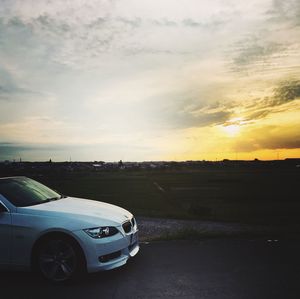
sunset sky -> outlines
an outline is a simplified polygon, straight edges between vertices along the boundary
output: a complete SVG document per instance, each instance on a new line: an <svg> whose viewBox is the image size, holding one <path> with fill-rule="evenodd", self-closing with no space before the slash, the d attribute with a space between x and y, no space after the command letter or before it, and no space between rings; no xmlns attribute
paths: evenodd
<svg viewBox="0 0 300 299"><path fill-rule="evenodd" d="M6 0L0 0L0 161L8 159L65 161L70 159L79 161L92 160L116 161L171 160L270 159L300 157L300 0L177 0Z"/></svg>

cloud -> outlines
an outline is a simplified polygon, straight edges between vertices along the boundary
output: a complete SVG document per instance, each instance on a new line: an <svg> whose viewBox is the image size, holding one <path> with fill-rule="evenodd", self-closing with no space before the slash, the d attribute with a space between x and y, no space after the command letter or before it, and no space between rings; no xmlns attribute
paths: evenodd
<svg viewBox="0 0 300 299"><path fill-rule="evenodd" d="M172 20L164 18L158 19L153 19L152 18L151 23L157 26L164 27L184 27L194 29L212 30L216 30L220 28L223 28L226 24L230 22L230 21L226 15L226 17L219 15L218 17L214 17L214 18L210 20L200 21L197 19L189 18L185 18L181 20Z"/></svg>
<svg viewBox="0 0 300 299"><path fill-rule="evenodd" d="M300 148L300 137L299 128L295 127L286 126L278 125L279 126L271 125L266 126L252 129L251 131L244 135L244 137L236 141L233 147L233 150L239 152L247 152L265 149L275 150L286 149L295 149Z"/></svg>
<svg viewBox="0 0 300 299"><path fill-rule="evenodd" d="M14 160L18 161L21 157L21 159L25 157L29 158L32 157L38 160L39 160L38 156L42 156L44 157L40 160L49 160L49 154L52 152L60 152L64 150L64 149L58 146L49 145L45 146L45 145L14 143L0 142L0 161L9 160Z"/></svg>
<svg viewBox="0 0 300 299"><path fill-rule="evenodd" d="M38 93L27 88L19 85L18 80L15 79L12 73L11 73L4 68L0 68L0 101L8 101L17 100L28 98L28 96L31 96L38 95Z"/></svg>
<svg viewBox="0 0 300 299"><path fill-rule="evenodd" d="M151 110L153 115L160 119L157 123L166 127L175 129L200 128L212 126L228 126L232 125L247 126L274 115L280 113L293 109L291 105L295 105L294 109L297 109L297 101L300 96L300 82L296 79L278 81L273 87L269 87L270 93L268 96L263 96L254 98L248 97L248 89L241 94L246 98L243 100L234 98L230 98L230 95L222 94L220 91L217 93L209 88L204 93L204 87L201 94L196 95L195 91L183 93L180 95L164 95L165 102L159 101L157 105ZM250 86L250 92L252 87Z"/></svg>
<svg viewBox="0 0 300 299"><path fill-rule="evenodd" d="M133 0L124 1L96 0L49 1L21 0L7 1L3 0L0 7L0 56L1 60L0 81L0 140L28 143L28 142L60 144L66 142L81 143L106 142L120 148L129 143L132 148L139 143L156 144L154 135L175 135L189 128L206 130L210 128L235 124L244 128L297 106L299 95L299 51L300 47L298 27L288 19L296 15L296 1L287 1L293 5L276 2L256 0L246 2L216 0L200 2L196 0L183 1Z"/></svg>
<svg viewBox="0 0 300 299"><path fill-rule="evenodd" d="M105 143L100 144L94 143L86 144L74 143L70 145L66 144L50 144L28 143L10 143L0 142L0 161L11 160L19 161L20 157L24 161L49 161L50 158L53 162L60 161L84 161L91 161L100 160L111 161L111 154L112 154L119 159L126 160L131 156L130 154L133 149L135 153L135 160L143 161L146 154L150 159L159 153L164 151L162 149L158 149L150 143L149 145L132 145L124 143L121 147L119 143Z"/></svg>
<svg viewBox="0 0 300 299"><path fill-rule="evenodd" d="M182 112L172 116L176 121L175 123L174 121L174 126L181 129L185 128L198 127L202 127L213 126L225 123L231 116L232 115L230 111L218 111L220 112L208 113L197 113L197 115L189 114L191 113Z"/></svg>
<svg viewBox="0 0 300 299"><path fill-rule="evenodd" d="M291 72L300 67L298 62L300 58L299 54L300 44L299 38L300 12L300 5L298 0L289 0L285 1L277 0L273 0L261 13L260 17L254 22L249 23L249 27L244 30L243 34L237 35L233 42L231 50L227 49L226 55L230 54L231 58L229 64L230 70L235 72L240 75L245 76L255 74L268 74L269 77L284 76L287 72Z"/></svg>
<svg viewBox="0 0 300 299"><path fill-rule="evenodd" d="M278 83L276 87L274 87L271 95L260 99L256 99L256 105L249 110L253 111L249 116L250 119L259 119L267 116L268 114L282 112L290 109L289 105L285 107L285 104L287 104L297 100L300 98L300 81L296 79L292 79L288 80L285 80Z"/></svg>
<svg viewBox="0 0 300 299"><path fill-rule="evenodd" d="M97 63L97 59L103 54L118 48L121 40L131 29L131 25L124 26L125 19L121 21L117 20L112 21L108 18L98 18L85 23L86 24L75 23L67 18L62 19L45 14L32 18L24 19L18 15L4 19L0 19L0 54L7 56L11 59L13 57L24 66L24 69L40 64L45 68L82 68Z"/></svg>
<svg viewBox="0 0 300 299"><path fill-rule="evenodd" d="M153 19L152 18L151 23L157 26L166 27L176 27L178 26L178 22L176 21L171 20L164 18L160 19Z"/></svg>
<svg viewBox="0 0 300 299"><path fill-rule="evenodd" d="M270 17L270 21L275 22L284 22L292 25L293 26L300 26L300 4L298 0L287 0L283 1L279 0L273 0L272 4L272 8L267 11L267 17L268 15Z"/></svg>
<svg viewBox="0 0 300 299"><path fill-rule="evenodd" d="M224 123L229 120L232 116L232 111L229 104L226 108L226 106L220 103L208 104L198 99L192 98L194 99L186 99L181 101L176 104L172 102L162 105L161 104L159 108L155 108L155 110L160 109L156 112L151 113L159 118L159 125L166 128L173 129L178 130L176 129L198 128L219 125Z"/></svg>
<svg viewBox="0 0 300 299"><path fill-rule="evenodd" d="M251 111L247 116L245 119L245 121L247 124L264 118L269 115L269 114L273 112L268 108L264 108L264 109L259 108L259 106L258 104L257 111L252 112L252 109ZM239 123L238 123L239 125L241 124Z"/></svg>
<svg viewBox="0 0 300 299"><path fill-rule="evenodd" d="M286 80L286 81L281 82L279 87L275 88L274 93L274 98L278 101L275 103L279 104L286 103L295 100L295 99L300 98L300 80L289 80L291 81Z"/></svg>
<svg viewBox="0 0 300 299"><path fill-rule="evenodd" d="M202 22L189 18L187 18L182 20L182 25L185 26L193 28L199 28L211 30L215 30L219 28L223 28L229 21L229 20L220 18L215 20L213 20L206 22Z"/></svg>
<svg viewBox="0 0 300 299"><path fill-rule="evenodd" d="M75 154L80 151L86 148L81 145L74 145L70 146L66 145L41 144L27 143L10 143L0 142L0 161L11 160L19 161L20 158L23 161L49 161L50 158L54 161L69 161L70 157L70 154Z"/></svg>
<svg viewBox="0 0 300 299"><path fill-rule="evenodd" d="M271 139L262 141L260 145L261 145L261 148L272 149L296 149L300 148L300 134L296 135L290 136L276 137L275 137Z"/></svg>
<svg viewBox="0 0 300 299"><path fill-rule="evenodd" d="M233 59L233 63L236 67L240 68L245 67L253 63L258 64L263 64L265 68L266 64L272 64L271 59L273 55L278 53L284 50L284 46L278 43L274 42L262 42L255 38L243 41L238 43L242 46L237 50L237 55Z"/></svg>
<svg viewBox="0 0 300 299"><path fill-rule="evenodd" d="M126 25L128 25L134 28L140 27L142 25L142 21L141 18L133 18L131 19L122 17L118 17L117 19L116 17L116 21L120 22Z"/></svg>
<svg viewBox="0 0 300 299"><path fill-rule="evenodd" d="M231 112L230 113L234 120L235 121L229 120L224 123L225 126L234 124L242 126L243 125L247 125L255 122L273 114L274 114L291 110L291 105L300 98L300 81L296 79L290 79L281 81L275 85L272 89L271 94L268 96L247 100L241 103L241 102L232 101L220 103L214 109ZM294 108L297 108L297 102L296 105Z"/></svg>

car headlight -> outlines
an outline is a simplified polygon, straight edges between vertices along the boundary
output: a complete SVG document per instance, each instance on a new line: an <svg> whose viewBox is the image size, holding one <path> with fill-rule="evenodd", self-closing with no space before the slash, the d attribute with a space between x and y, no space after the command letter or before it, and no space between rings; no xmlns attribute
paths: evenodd
<svg viewBox="0 0 300 299"><path fill-rule="evenodd" d="M102 238L112 236L118 233L119 232L117 228L108 226L106 227L100 227L85 229L84 230L90 237L95 238Z"/></svg>

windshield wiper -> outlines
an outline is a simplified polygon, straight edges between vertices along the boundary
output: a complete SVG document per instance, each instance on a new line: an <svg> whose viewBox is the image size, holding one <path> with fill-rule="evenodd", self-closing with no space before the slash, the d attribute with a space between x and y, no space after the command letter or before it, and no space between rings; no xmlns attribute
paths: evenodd
<svg viewBox="0 0 300 299"><path fill-rule="evenodd" d="M61 198L62 197L51 197L53 198L48 198L43 202L48 202L55 201Z"/></svg>
<svg viewBox="0 0 300 299"><path fill-rule="evenodd" d="M63 198L67 198L67 196L66 195L62 195L62 194L58 197L47 198L45 201L46 202L55 201Z"/></svg>

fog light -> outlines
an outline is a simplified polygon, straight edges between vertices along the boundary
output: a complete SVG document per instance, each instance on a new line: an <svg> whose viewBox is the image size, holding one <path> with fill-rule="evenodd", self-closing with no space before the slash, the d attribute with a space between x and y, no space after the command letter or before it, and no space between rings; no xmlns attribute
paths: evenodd
<svg viewBox="0 0 300 299"><path fill-rule="evenodd" d="M121 256L121 251L116 251L118 252L114 252L106 255L101 256L98 258L99 262L104 263L109 262L109 261L117 258Z"/></svg>

